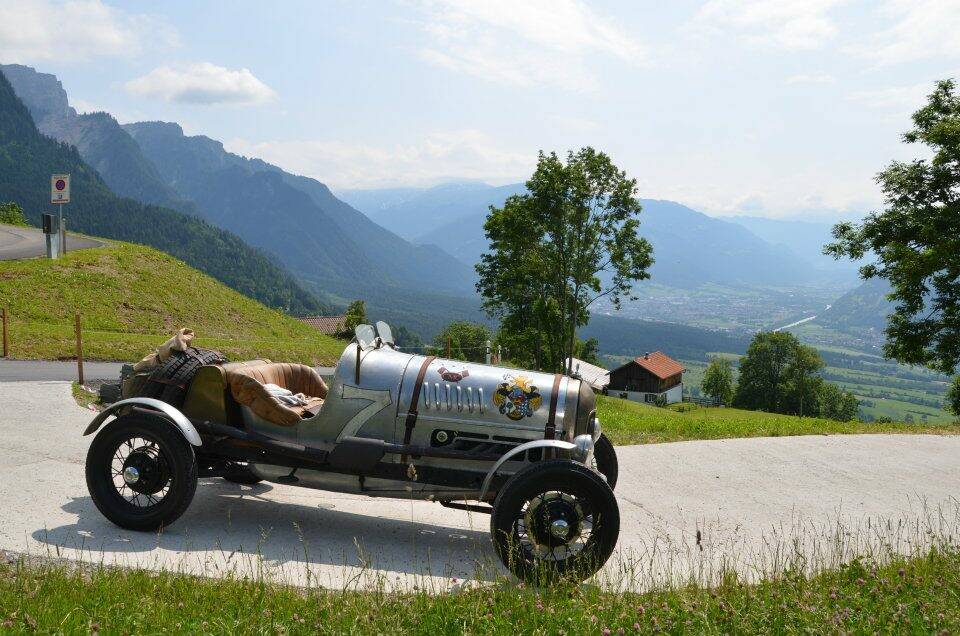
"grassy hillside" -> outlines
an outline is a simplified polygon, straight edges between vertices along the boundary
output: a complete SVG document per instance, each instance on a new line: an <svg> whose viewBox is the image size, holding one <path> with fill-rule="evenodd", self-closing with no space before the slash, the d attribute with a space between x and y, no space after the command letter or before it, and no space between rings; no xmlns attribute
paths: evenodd
<svg viewBox="0 0 960 636"><path fill-rule="evenodd" d="M344 344L244 296L178 260L151 248L125 243L112 243L108 247L73 252L58 261L35 259L0 263L0 304L10 311L11 358L72 358L74 354L74 314L81 312L85 355L88 359L111 360L136 360L147 354L179 327L189 327L197 332L196 346L222 350L231 360L258 357L327 365L338 359Z"/></svg>
<svg viewBox="0 0 960 636"><path fill-rule="evenodd" d="M839 422L831 420L748 411L730 408L699 408L689 404L674 406L692 409L683 413L669 408L660 408L600 395L597 409L603 430L615 444L659 443L689 440L834 434L871 433L905 433L960 434L960 423L926 424Z"/></svg>

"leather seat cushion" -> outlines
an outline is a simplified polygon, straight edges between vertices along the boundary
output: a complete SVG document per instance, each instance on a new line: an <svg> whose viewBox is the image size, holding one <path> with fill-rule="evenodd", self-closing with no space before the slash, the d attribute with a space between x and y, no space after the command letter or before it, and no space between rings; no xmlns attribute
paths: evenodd
<svg viewBox="0 0 960 636"><path fill-rule="evenodd" d="M327 394L327 385L314 369L306 365L290 363L270 363L225 370L226 380L233 397L237 402L250 408L257 416L276 424L291 425L300 421L308 410L320 404ZM301 393L310 398L306 407L291 407L279 401L264 388L263 384L274 384L287 389L295 394Z"/></svg>

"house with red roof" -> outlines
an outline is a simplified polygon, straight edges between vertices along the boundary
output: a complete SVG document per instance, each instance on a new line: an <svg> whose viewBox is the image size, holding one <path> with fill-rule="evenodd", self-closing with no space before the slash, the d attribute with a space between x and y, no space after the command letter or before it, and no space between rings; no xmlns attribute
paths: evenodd
<svg viewBox="0 0 960 636"><path fill-rule="evenodd" d="M645 403L655 403L662 398L663 402L668 404L682 401L683 390L682 375L685 370L683 365L660 351L647 353L611 371L607 392L610 395Z"/></svg>
<svg viewBox="0 0 960 636"><path fill-rule="evenodd" d="M296 318L300 321L317 329L322 333L333 336L342 331L345 327L346 319L346 315L336 315L334 316L308 316Z"/></svg>

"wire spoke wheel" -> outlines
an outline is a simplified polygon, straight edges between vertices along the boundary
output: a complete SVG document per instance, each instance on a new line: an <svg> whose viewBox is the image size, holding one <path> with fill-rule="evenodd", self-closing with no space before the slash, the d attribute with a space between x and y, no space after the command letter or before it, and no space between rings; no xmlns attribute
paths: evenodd
<svg viewBox="0 0 960 636"><path fill-rule="evenodd" d="M174 426L163 418L125 415L112 422L101 430L94 439L88 452L86 466L87 483L91 496L98 508L109 520L122 527L137 530L154 530L170 524L184 512L195 494L197 475L196 460L191 446Z"/></svg>
<svg viewBox="0 0 960 636"><path fill-rule="evenodd" d="M548 583L560 577L582 580L596 572L611 555L619 532L619 511L613 493L600 475L581 464L567 460L555 460L534 464L517 473L504 485L495 502L491 525L495 548L504 564L520 578L537 583Z"/></svg>
<svg viewBox="0 0 960 636"><path fill-rule="evenodd" d="M132 505L141 508L159 504L170 493L173 477L169 471L170 460L163 455L159 444L155 439L136 436L119 442L114 452L110 467L112 480L117 493Z"/></svg>

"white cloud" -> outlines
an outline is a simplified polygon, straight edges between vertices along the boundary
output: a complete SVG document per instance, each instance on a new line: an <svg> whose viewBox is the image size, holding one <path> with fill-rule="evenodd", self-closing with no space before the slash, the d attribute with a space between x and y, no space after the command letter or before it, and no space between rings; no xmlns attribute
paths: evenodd
<svg viewBox="0 0 960 636"><path fill-rule="evenodd" d="M699 10L693 20L694 27L706 33L715 34L733 33L742 37L751 44L789 50L818 49L837 34L837 27L829 14L831 10L845 0L709 0Z"/></svg>
<svg viewBox="0 0 960 636"><path fill-rule="evenodd" d="M232 70L204 62L189 65L185 67L175 68L165 66L156 68L149 73L126 83L125 87L129 93L142 97L160 99L170 102L201 104L243 104L269 101L275 97L274 91L256 77L247 69Z"/></svg>
<svg viewBox="0 0 960 636"><path fill-rule="evenodd" d="M419 143L381 146L348 143L337 140L271 141L254 143L243 139L230 140L225 145L230 151L249 156L256 156L296 173L314 177L335 188L368 187L385 187L403 185L430 185L453 178L467 178L485 180L496 184L522 180L530 174L536 162L536 152L521 153L505 149L484 133L476 130L457 130L427 134Z"/></svg>
<svg viewBox="0 0 960 636"><path fill-rule="evenodd" d="M132 56L142 51L145 43L155 46L170 46L177 43L177 33L162 20L151 16L130 14L104 4L99 0L79 0L57 3L46 0L20 0L0 2L0 61L28 63L52 60L65 63L82 62L99 56Z"/></svg>
<svg viewBox="0 0 960 636"><path fill-rule="evenodd" d="M816 73L814 74L800 74L789 77L785 80L785 84L789 85L802 84L830 84L836 81L835 77L827 73Z"/></svg>
<svg viewBox="0 0 960 636"><path fill-rule="evenodd" d="M953 58L960 57L960 0L888 0L880 7L880 15L893 22L892 26L874 35L865 43L849 48L850 52L888 64L925 59L948 57Z"/></svg>
<svg viewBox="0 0 960 636"><path fill-rule="evenodd" d="M554 84L574 89L591 88L594 83L588 56L600 54L636 64L644 60L645 54L643 47L614 22L596 14L591 8L579 0L534 0L523 2L496 0L477 2L470 0L436 0L424 3L425 16L423 27L429 41L420 50L420 57L430 63L456 72L469 74L494 82L523 86Z"/></svg>
<svg viewBox="0 0 960 636"><path fill-rule="evenodd" d="M848 100L871 110L882 112L884 121L900 121L907 125L909 115L919 109L926 101L927 96L935 89L935 82L923 82L914 85L890 87L881 89L856 91L852 92L847 96Z"/></svg>

